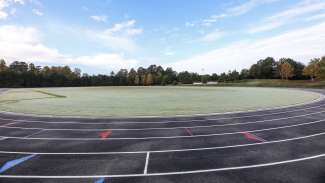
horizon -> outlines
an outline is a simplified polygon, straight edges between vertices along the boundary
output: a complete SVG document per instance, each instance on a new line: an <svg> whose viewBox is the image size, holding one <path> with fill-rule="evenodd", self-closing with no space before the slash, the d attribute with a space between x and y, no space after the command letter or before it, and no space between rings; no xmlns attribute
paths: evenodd
<svg viewBox="0 0 325 183"><path fill-rule="evenodd" d="M82 1L18 0L0 0L0 58L4 58L8 64L15 60L29 62L42 66L62 66L67 65L74 68L80 68L83 72L91 74L108 74L112 71L141 67L147 67L153 64L165 67L171 67L177 71L187 71L202 74L219 73L248 68L257 61L266 57L283 58L291 58L302 63L307 64L312 58L324 56L325 34L325 2L321 0L248 0L216 1L212 0L201 2L193 0L184 0L176 1L170 0L158 1L140 0L135 2L131 0Z"/></svg>

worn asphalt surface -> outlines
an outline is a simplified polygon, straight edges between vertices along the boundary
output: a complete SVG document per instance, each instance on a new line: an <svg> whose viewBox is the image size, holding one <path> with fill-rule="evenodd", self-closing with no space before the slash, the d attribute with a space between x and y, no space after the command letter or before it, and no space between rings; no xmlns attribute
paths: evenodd
<svg viewBox="0 0 325 183"><path fill-rule="evenodd" d="M325 183L325 100L320 100L313 103L291 107L261 111L242 113L207 116L165 118L89 119L25 116L4 113L0 113L0 183L132 183L238 183ZM320 93L325 94L325 90L313 90Z"/></svg>

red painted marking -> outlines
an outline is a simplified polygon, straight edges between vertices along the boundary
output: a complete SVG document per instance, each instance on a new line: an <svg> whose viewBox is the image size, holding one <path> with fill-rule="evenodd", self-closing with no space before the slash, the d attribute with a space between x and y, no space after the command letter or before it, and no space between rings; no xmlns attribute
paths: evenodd
<svg viewBox="0 0 325 183"><path fill-rule="evenodd" d="M185 129L189 136L193 136L193 134L191 130L187 128L185 128Z"/></svg>
<svg viewBox="0 0 325 183"><path fill-rule="evenodd" d="M105 130L107 131L100 132L99 135L102 139L105 139L109 137L110 135L111 137L112 131L110 130Z"/></svg>
<svg viewBox="0 0 325 183"><path fill-rule="evenodd" d="M247 132L244 132L242 133L246 139L251 140L262 142L263 142L267 141L251 133Z"/></svg>

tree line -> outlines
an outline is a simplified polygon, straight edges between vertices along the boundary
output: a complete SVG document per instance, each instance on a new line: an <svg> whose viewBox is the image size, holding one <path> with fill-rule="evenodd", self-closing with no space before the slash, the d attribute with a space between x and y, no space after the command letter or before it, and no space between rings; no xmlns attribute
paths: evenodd
<svg viewBox="0 0 325 183"><path fill-rule="evenodd" d="M277 61L273 58L269 57L260 60L247 69L243 69L239 72L235 70L226 72L219 74L210 74L202 75L188 71L178 72L169 67L165 69L161 66L151 65L148 68L140 67L136 69L120 69L117 73L111 72L110 75L94 75L82 74L79 68L72 69L68 66L47 66L43 67L34 65L33 63L29 63L18 61L14 61L8 66L3 58L0 61L0 87L50 87L73 86L139 86L162 85L191 84L198 82L207 83L208 81L227 82L249 79L270 79L303 80L307 79L316 80L321 80L325 79L325 55L324 57L312 59L307 66L302 63L289 58L282 58Z"/></svg>

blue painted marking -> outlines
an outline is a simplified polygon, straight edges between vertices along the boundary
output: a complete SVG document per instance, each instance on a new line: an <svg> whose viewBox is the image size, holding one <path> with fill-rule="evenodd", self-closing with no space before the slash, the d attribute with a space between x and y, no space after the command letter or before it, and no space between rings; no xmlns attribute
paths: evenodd
<svg viewBox="0 0 325 183"><path fill-rule="evenodd" d="M101 178L95 181L97 182L94 183L104 183L105 179L106 178Z"/></svg>
<svg viewBox="0 0 325 183"><path fill-rule="evenodd" d="M36 154L27 156L17 159L6 162L0 169L0 173L3 173L9 169L15 166L28 160L36 156Z"/></svg>

